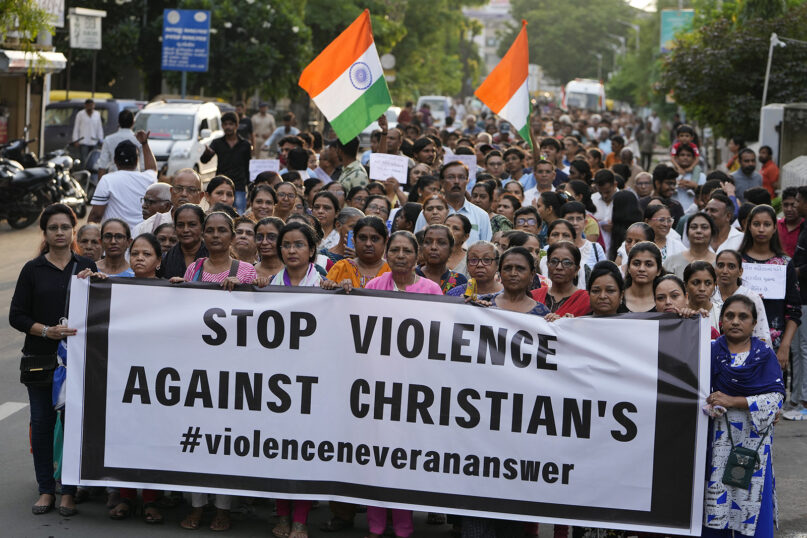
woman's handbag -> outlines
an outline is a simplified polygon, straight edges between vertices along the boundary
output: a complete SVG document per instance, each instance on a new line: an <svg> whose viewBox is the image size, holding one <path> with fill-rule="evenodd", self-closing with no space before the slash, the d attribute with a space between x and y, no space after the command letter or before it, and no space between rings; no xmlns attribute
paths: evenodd
<svg viewBox="0 0 807 538"><path fill-rule="evenodd" d="M733 440L731 433L731 425L726 415L726 420L729 439L732 447L729 453L722 479L723 484L747 490L749 489L753 473L754 473L760 462L759 451L771 426L765 429L762 433L758 444L755 450L748 448L735 446Z"/></svg>

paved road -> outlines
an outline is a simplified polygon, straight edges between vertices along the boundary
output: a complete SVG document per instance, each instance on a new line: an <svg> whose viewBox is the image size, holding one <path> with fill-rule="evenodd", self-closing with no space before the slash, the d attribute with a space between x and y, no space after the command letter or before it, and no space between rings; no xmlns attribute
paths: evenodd
<svg viewBox="0 0 807 538"><path fill-rule="evenodd" d="M118 538L139 537L148 534L155 537L186 535L178 526L187 509L183 506L165 512L166 522L163 526L148 526L136 519L119 522L109 520L100 497L79 506L82 514L70 519L63 519L54 512L37 518L30 514L30 507L37 494L27 436L28 424L27 395L24 387L18 383L18 362L23 336L9 327L7 313L17 276L22 265L36 254L40 236L38 227L14 232L3 222L0 226L0 304L2 308L0 322L0 442L0 537L99 537L114 536ZM807 424L782 421L776 430L775 466L780 510L780 537L807 537ZM234 515L234 526L230 536L270 536L271 507L264 501L260 501L243 512ZM425 514L418 514L415 527L417 537L449 537L449 526L431 527L425 524ZM311 513L312 536L322 536L326 534L314 530L328 515L327 507L323 505ZM367 530L365 517L359 515L356 529L333 536L355 537L364 536ZM549 525L542 526L542 536L551 536Z"/></svg>

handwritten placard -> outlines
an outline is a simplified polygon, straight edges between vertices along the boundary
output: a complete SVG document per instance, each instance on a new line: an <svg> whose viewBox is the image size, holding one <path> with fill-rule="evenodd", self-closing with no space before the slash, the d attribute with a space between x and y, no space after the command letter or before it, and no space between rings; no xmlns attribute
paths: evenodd
<svg viewBox="0 0 807 538"><path fill-rule="evenodd" d="M469 183L474 183L476 178L477 164L477 159L475 155L459 155L451 153L447 151L444 156L444 164L454 161L460 161L468 167L469 173Z"/></svg>
<svg viewBox="0 0 807 538"><path fill-rule="evenodd" d="M251 159L249 165L250 182L253 182L259 174L266 171L279 172L280 168L280 163L278 159Z"/></svg>
<svg viewBox="0 0 807 538"><path fill-rule="evenodd" d="M369 160L370 174L370 179L379 180L383 181L391 177L395 178L401 184L407 184L408 166L408 158L403 156L379 153L372 153Z"/></svg>
<svg viewBox="0 0 807 538"><path fill-rule="evenodd" d="M742 277L745 285L765 299L785 299L786 277L787 265L782 265L751 263L744 263Z"/></svg>

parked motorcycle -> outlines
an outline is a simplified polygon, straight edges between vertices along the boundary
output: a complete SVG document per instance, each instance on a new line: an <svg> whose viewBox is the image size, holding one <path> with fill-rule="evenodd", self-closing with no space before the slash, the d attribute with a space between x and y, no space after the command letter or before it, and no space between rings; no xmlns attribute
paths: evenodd
<svg viewBox="0 0 807 538"><path fill-rule="evenodd" d="M6 219L12 228L22 229L37 221L42 210L47 206L60 199L60 191L56 179L57 173L54 165L24 167L21 161L31 164L37 164L35 155L26 151L27 146L36 140L15 140L0 147L0 219Z"/></svg>
<svg viewBox="0 0 807 538"><path fill-rule="evenodd" d="M90 199L82 184L88 184L90 180L90 172L86 170L74 170L77 166L77 162L70 154L68 148L70 144L63 148L47 153L41 163L45 165L52 165L56 171L57 184L59 188L59 202L71 207L79 218L83 218L86 214Z"/></svg>

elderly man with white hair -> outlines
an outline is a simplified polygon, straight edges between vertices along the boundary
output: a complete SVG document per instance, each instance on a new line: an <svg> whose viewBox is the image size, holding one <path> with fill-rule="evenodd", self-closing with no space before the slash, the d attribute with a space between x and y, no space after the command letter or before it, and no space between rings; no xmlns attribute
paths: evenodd
<svg viewBox="0 0 807 538"><path fill-rule="evenodd" d="M164 223L172 223L172 218L171 211L172 207L171 194L171 184L159 182L149 186L142 199L142 209L143 221L134 228L132 235L134 238L143 233L154 233L155 229Z"/></svg>

